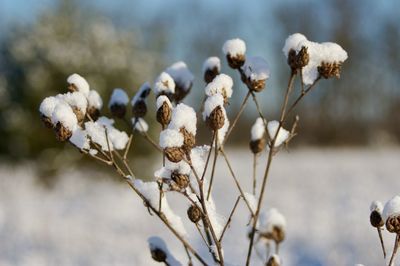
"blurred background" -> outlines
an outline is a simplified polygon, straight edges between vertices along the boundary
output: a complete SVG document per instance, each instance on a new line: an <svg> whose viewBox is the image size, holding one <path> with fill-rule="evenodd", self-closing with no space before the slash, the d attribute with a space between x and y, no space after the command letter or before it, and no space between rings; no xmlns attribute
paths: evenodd
<svg viewBox="0 0 400 266"><path fill-rule="evenodd" d="M264 112L270 120L276 117L289 72L282 49L286 36L299 31L315 42L331 41L339 43L349 54L349 59L344 64L340 80L323 80L297 110L300 115L299 136L294 139L286 161L303 167L299 162L304 156L311 156L311 161L328 152L329 156L321 164L338 163L331 168L340 178L347 177L353 181L355 187L368 177L382 186L376 197L389 198L391 189L396 193L396 185L380 182L385 177L393 181L400 170L398 166L400 134L400 23L400 1L352 0L305 0L247 1L121 0L117 1L95 0L80 1L76 0L0 0L0 174L2 185L0 189L0 259L0 265L99 265L106 259L85 258L74 260L47 260L51 249L44 249L44 260L39 256L24 261L20 252L36 250L38 241L30 233L24 234L18 226L12 227L16 213L26 213L26 209L12 210L22 208L34 198L40 203L42 192L33 191L36 185L47 193L58 192L65 197L51 199L67 209L71 207L69 198L73 193L63 179L69 172L73 176L95 176L102 187L119 186L103 180L110 172L98 164L88 161L74 149L55 140L53 132L46 130L39 121L38 108L42 98L65 91L67 76L76 72L87 78L91 86L100 92L106 105L113 87L125 88L131 97L144 81L152 82L164 68L177 61L184 60L196 77L192 91L185 101L198 109L204 90L201 69L203 60L209 56L219 56L223 61L222 72L233 76L235 84L229 114L233 117L247 91L240 83L238 76L227 65L220 49L226 39L238 37L246 41L248 55L261 55L269 62L272 75L267 84L267 88L259 97ZM379 254L370 260L370 250L358 249L356 241L344 243L332 241L337 244L350 245L346 259L340 262L328 251L334 247L325 242L324 251L313 253L312 245L300 250L287 265L350 265L358 260L366 262L379 260ZM235 154L241 154L247 149L251 125L257 116L253 104L249 104L238 126L249 130L234 130L230 144ZM152 153L149 146L137 141L131 160L140 176L151 177L158 157ZM309 179L295 191L320 190L323 176L310 170L304 173ZM332 199L331 206L345 206L349 198L357 198L350 186L340 199ZM153 124L150 134L156 139L159 128L150 112L145 119ZM353 176L344 170L348 162L354 160L359 163L348 167L358 173ZM75 178L82 188L90 190L91 182ZM129 265L129 260L116 260L103 265ZM298 203L274 200L284 208ZM375 163L378 155L383 156L385 165ZM105 203L94 191L93 201ZM331 222L326 210L321 210L327 223ZM342 190L346 182L341 179L336 188ZM372 192L362 190L359 200ZM62 247L65 257L75 257ZM39 219L34 212L25 219ZM22 192L25 198L21 202L16 199ZM95 218L90 212L81 219ZM75 201L80 211L88 210ZM40 213L45 217L50 214L43 209ZM368 200L361 208L368 209ZM144 238L137 242L146 245ZM83 226L75 220L74 226ZM118 229L109 233L118 235ZM200 143L209 138L206 134ZM300 226L297 233L304 232ZM135 264L143 265L141 259ZM313 149L310 154L303 151ZM95 241L84 245L95 245ZM241 158L236 155L239 164Z"/></svg>

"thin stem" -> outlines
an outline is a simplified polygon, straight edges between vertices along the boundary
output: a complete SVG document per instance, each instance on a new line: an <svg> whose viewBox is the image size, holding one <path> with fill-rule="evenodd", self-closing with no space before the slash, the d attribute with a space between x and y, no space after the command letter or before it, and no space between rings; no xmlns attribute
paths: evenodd
<svg viewBox="0 0 400 266"><path fill-rule="evenodd" d="M240 106L239 111L235 117L228 131L225 136L223 143L223 145L225 144L229 136L236 125L239 119L245 108L248 101L248 99L251 94L250 90L249 90Z"/></svg>
<svg viewBox="0 0 400 266"><path fill-rule="evenodd" d="M226 163L231 174L238 189L248 208L253 218L254 214L252 209L247 199L244 194L244 192L233 170L229 160L223 148L221 146L220 151L221 153L225 159Z"/></svg>
<svg viewBox="0 0 400 266"><path fill-rule="evenodd" d="M215 138L215 142L214 151L215 151L214 156L212 168L211 174L209 187L208 188L207 199L208 201L211 193L212 185L213 183L216 166L217 159L218 155L218 134L216 133L214 134ZM215 132L217 132L216 130Z"/></svg>
<svg viewBox="0 0 400 266"><path fill-rule="evenodd" d="M192 259L190 254L187 248L187 247L184 246L184 248L186 252L188 259L188 265L193 265Z"/></svg>
<svg viewBox="0 0 400 266"><path fill-rule="evenodd" d="M208 153L206 161L202 175L200 180L203 181L205 176L205 174L207 170L208 166L212 151L214 140L215 139L217 135L217 131L214 131L213 134L210 145L210 149Z"/></svg>
<svg viewBox="0 0 400 266"><path fill-rule="evenodd" d="M225 233L225 232L229 226L231 222L232 217L237 207L240 200L241 196L238 196L238 197L230 214L226 224L225 225L222 232L220 237L219 240L221 243L223 238L223 237Z"/></svg>
<svg viewBox="0 0 400 266"><path fill-rule="evenodd" d="M381 229L380 227L377 227L377 229L381 245L384 257L385 259L386 257L386 250L385 248L383 239Z"/></svg>
<svg viewBox="0 0 400 266"><path fill-rule="evenodd" d="M257 111L260 117L263 119L264 123L265 123L266 120L264 115L262 114L262 110L259 104L256 96L254 92L252 91L250 91L251 94L254 102L256 106Z"/></svg>
<svg viewBox="0 0 400 266"><path fill-rule="evenodd" d="M396 255L398 249L399 243L399 236L400 235L396 234L395 242L391 258L389 264L389 266L392 266L392 264Z"/></svg>
<svg viewBox="0 0 400 266"><path fill-rule="evenodd" d="M205 244L208 248L209 250L210 248L209 242L208 244L201 230L200 229L199 225L196 223L195 225Z"/></svg>
<svg viewBox="0 0 400 266"><path fill-rule="evenodd" d="M291 113L293 110L301 100L304 96L305 96L314 88L317 83L321 78L319 76L314 82L314 83L310 85L307 89L301 92L301 93L291 106L289 108L287 112L287 114Z"/></svg>
<svg viewBox="0 0 400 266"><path fill-rule="evenodd" d="M125 150L123 157L124 160L126 160L128 154L131 146L133 135L134 134L130 134L128 142L126 147Z"/></svg>
<svg viewBox="0 0 400 266"><path fill-rule="evenodd" d="M257 154L254 153L253 156L253 195L256 195L256 174L257 158Z"/></svg>

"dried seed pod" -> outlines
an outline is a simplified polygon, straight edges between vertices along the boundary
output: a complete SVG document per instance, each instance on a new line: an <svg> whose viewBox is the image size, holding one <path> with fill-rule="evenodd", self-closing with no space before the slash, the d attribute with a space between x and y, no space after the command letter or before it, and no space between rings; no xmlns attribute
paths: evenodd
<svg viewBox="0 0 400 266"><path fill-rule="evenodd" d="M166 126L170 123L172 114L172 110L168 104L167 102L163 102L163 103L159 109L157 110L156 117L158 122L165 127Z"/></svg>
<svg viewBox="0 0 400 266"><path fill-rule="evenodd" d="M191 89L192 85L192 82L188 88L186 88L182 87L179 83L176 83L175 91L174 96L174 98L175 102L179 103L180 102L188 95Z"/></svg>
<svg viewBox="0 0 400 266"><path fill-rule="evenodd" d="M74 92L78 91L78 89L76 85L72 83L73 84L69 84L67 88L69 92Z"/></svg>
<svg viewBox="0 0 400 266"><path fill-rule="evenodd" d="M249 89L255 92L259 92L263 90L265 88L266 80L264 79L260 80L247 80L246 84Z"/></svg>
<svg viewBox="0 0 400 266"><path fill-rule="evenodd" d="M125 116L126 110L126 106L122 104L115 103L110 106L111 114L116 117L121 119Z"/></svg>
<svg viewBox="0 0 400 266"><path fill-rule="evenodd" d="M85 117L85 113L80 109L74 106L73 108L72 106L72 109L74 113L76 116L78 123L79 124L80 124L84 121Z"/></svg>
<svg viewBox="0 0 400 266"><path fill-rule="evenodd" d="M274 256L271 256L268 260L266 264L266 266L280 266L280 260L278 256L276 255L272 255Z"/></svg>
<svg viewBox="0 0 400 266"><path fill-rule="evenodd" d="M151 249L151 255L154 260L158 262L165 262L167 257L166 253L161 249L159 248L153 248L155 249Z"/></svg>
<svg viewBox="0 0 400 266"><path fill-rule="evenodd" d="M267 238L267 239L271 239L278 243L282 242L285 238L285 232L282 227L277 226L273 226L272 230L271 231L262 233L261 236Z"/></svg>
<svg viewBox="0 0 400 266"><path fill-rule="evenodd" d="M389 232L393 233L400 234L400 216L398 215L394 215L389 217L388 217L386 221L386 227Z"/></svg>
<svg viewBox="0 0 400 266"><path fill-rule="evenodd" d="M325 78L326 79L334 77L339 78L340 78L341 65L340 61L338 64L337 62L333 63L322 62L320 66L318 66L318 71L321 77Z"/></svg>
<svg viewBox="0 0 400 266"><path fill-rule="evenodd" d="M211 82L212 82L213 79L219 74L220 74L218 67L217 68L216 66L211 69L206 69L204 73L204 80L207 84Z"/></svg>
<svg viewBox="0 0 400 266"><path fill-rule="evenodd" d="M187 214L191 222L192 221L194 223L198 223L200 220L202 216L201 210L195 205L193 205L189 207L187 211Z"/></svg>
<svg viewBox="0 0 400 266"><path fill-rule="evenodd" d="M69 139L72 135L72 131L67 128L64 126L59 122L58 122L55 127L54 129L55 131L57 140L63 142L69 140Z"/></svg>
<svg viewBox="0 0 400 266"><path fill-rule="evenodd" d="M295 73L297 73L297 70L299 70L304 67L309 63L309 59L308 48L304 46L303 46L299 52L297 54L295 50L291 49L288 54L287 62L291 69Z"/></svg>
<svg viewBox="0 0 400 266"><path fill-rule="evenodd" d="M132 112L134 117L144 117L146 115L147 111L147 106L144 100L140 99L132 106Z"/></svg>
<svg viewBox="0 0 400 266"><path fill-rule="evenodd" d="M250 148L250 149L254 154L258 154L258 153L262 152L266 145L266 142L265 138L262 138L257 140L252 141L251 140L249 144Z"/></svg>
<svg viewBox="0 0 400 266"><path fill-rule="evenodd" d="M206 122L211 129L215 131L223 127L225 122L225 119L223 111L221 106L217 106L210 114L208 118L207 116Z"/></svg>
<svg viewBox="0 0 400 266"><path fill-rule="evenodd" d="M43 123L45 127L50 128L50 129L54 127L53 123L52 123L50 118L42 114L41 116L41 120Z"/></svg>
<svg viewBox="0 0 400 266"><path fill-rule="evenodd" d="M190 153L191 149L194 147L195 143L195 137L192 133L188 132L185 128L182 127L180 130L184 138L184 140L183 149L184 149L186 153Z"/></svg>
<svg viewBox="0 0 400 266"><path fill-rule="evenodd" d="M100 114L100 110L92 106L93 107L89 107L87 110L88 115L95 121L99 118Z"/></svg>
<svg viewBox="0 0 400 266"><path fill-rule="evenodd" d="M180 189L185 189L189 184L189 176L184 174L181 174L175 171L171 173L171 179L177 184Z"/></svg>
<svg viewBox="0 0 400 266"><path fill-rule="evenodd" d="M184 158L185 154L185 152L183 148L179 147L168 147L164 149L165 154L168 160L175 163L179 162Z"/></svg>
<svg viewBox="0 0 400 266"><path fill-rule="evenodd" d="M244 65L246 58L244 54L240 54L233 56L232 57L229 53L228 55L227 53L226 58L229 66L234 69L238 69L242 66Z"/></svg>
<svg viewBox="0 0 400 266"><path fill-rule="evenodd" d="M375 210L371 212L370 217L370 222L373 227L375 227L379 228L383 226L384 225L384 221L382 217L381 213L380 213L376 210Z"/></svg>

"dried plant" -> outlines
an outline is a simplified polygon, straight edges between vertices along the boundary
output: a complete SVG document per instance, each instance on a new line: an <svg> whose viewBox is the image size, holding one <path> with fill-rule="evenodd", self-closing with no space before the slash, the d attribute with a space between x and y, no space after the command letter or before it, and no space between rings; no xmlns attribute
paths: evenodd
<svg viewBox="0 0 400 266"><path fill-rule="evenodd" d="M231 123L225 108L233 94L233 81L231 77L221 73L221 64L218 57L210 57L203 63L203 75L205 83L205 96L200 113L210 132L210 145L196 146L197 120L198 115L193 108L181 102L190 92L194 77L184 62L177 62L169 67L157 77L152 87L147 82L141 87L131 101L131 119L126 118L130 112L128 94L122 89L115 89L108 104L112 116L128 124L132 131L124 132L114 128L114 120L101 116L102 100L96 91L91 90L85 79L76 73L67 78L69 92L44 99L40 107L40 116L46 127L53 128L59 141L68 141L83 153L113 168L118 173L143 201L149 212L157 216L182 244L188 256L189 266L196 260L202 265L215 264L224 265L223 239L227 231L241 199L247 207L250 218L248 233L249 243L246 265L250 264L253 252L256 243L264 249L263 254L268 254L264 261L265 265L282 265L279 256L279 247L286 237L286 218L275 208L263 211L264 195L269 174L274 156L291 142L292 138L297 135L298 115L291 124L288 119L302 99L311 91L322 78L339 77L342 64L347 58L347 54L339 45L332 43L316 43L309 41L301 34L296 33L287 38L283 51L291 68L287 87L285 91L279 120L270 120L265 117L256 95L264 90L270 75L269 65L263 58L246 56L246 44L240 39L228 40L222 47L229 66L237 72L248 91L237 113ZM226 144L250 98L254 101L259 116L251 130L250 149L254 156L252 192L247 192L244 185L240 182L225 150ZM135 130L162 155L162 166L154 173L155 181L145 182L135 176L128 159L128 154L133 142ZM212 188L218 156L222 158L228 167L230 176L237 189L237 199L232 205L228 219L222 219L216 209ZM151 254L154 260L170 265L180 265L168 250L166 245L159 237L150 237L149 242ZM144 118L149 109L146 102L152 89L156 99L156 107L152 115L161 126L159 142L153 140L147 132L149 127ZM189 220L197 231L210 253L210 257L202 257L193 247L184 225ZM169 205L167 198L168 193L177 193L188 203L187 218L176 215ZM257 182L256 163L266 149L267 164L261 178L261 182ZM293 87L296 78L300 79L301 87L297 90ZM393 228L397 228L397 224L390 224Z"/></svg>

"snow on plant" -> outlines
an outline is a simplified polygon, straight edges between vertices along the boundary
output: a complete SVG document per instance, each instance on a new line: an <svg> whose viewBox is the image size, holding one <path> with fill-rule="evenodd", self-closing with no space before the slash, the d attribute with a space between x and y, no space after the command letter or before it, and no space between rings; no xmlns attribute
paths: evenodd
<svg viewBox="0 0 400 266"><path fill-rule="evenodd" d="M194 260L203 265L218 264L250 264L253 250L262 251L263 265L282 265L278 248L286 237L286 218L275 208L263 209L265 190L274 156L296 136L299 119L296 114L292 123L287 120L294 115L295 108L322 78L339 77L342 65L348 55L339 45L331 43L320 44L309 41L301 34L295 34L288 37L283 50L290 68L289 82L284 94L280 116L274 119L267 119L255 93L263 92L271 74L269 65L263 58L246 56L246 43L239 38L226 41L222 49L229 66L239 74L247 92L238 111L230 122L226 109L229 99L234 96L233 81L229 75L221 73L221 63L219 57L210 57L203 62L204 96L201 111L197 112L191 107L182 102L189 93L193 84L194 77L185 63L180 61L161 71L151 87L146 81L134 96L119 88L114 90L107 105L113 118L106 118L102 113L103 100L97 92L91 89L87 81L76 73L67 78L69 92L45 98L39 106L40 116L46 127L54 129L57 140L68 141L83 153L113 168L143 201L149 212L157 216L183 245L191 266ZM254 157L253 170L253 180L239 179L225 149L226 144L250 98L254 101L259 115L251 129L250 149ZM224 258L223 243L224 236L229 233L229 225L235 214L240 200L244 203L250 218L248 230L249 243L247 257L241 262L229 262L230 258ZM128 156L133 141L141 137L147 141L160 153L162 160L159 168L155 169L153 180L145 182L135 176L135 170L131 168ZM219 191L212 191L218 157L222 157L234 184L237 197L227 218L223 216L212 196ZM397 233L396 241L398 245L400 229L400 198L393 198L384 208L378 202L371 206L371 224L380 231L385 219L388 231ZM178 261L169 251L165 242L157 237L149 237L149 245L152 258L167 265L182 265L187 263ZM168 198L171 193L178 193L187 204L187 217L178 216L175 207L168 204ZM198 115L209 128L210 141L208 145L196 145ZM144 119L152 120L147 113L150 109L153 117L161 126L158 142L147 132L155 132ZM267 163L262 177L257 177L256 168L257 158L265 155ZM199 239L210 254L205 255L194 248L193 243ZM128 132L121 131L114 126L114 118L130 126ZM147 107L147 99L153 91L156 103L155 109ZM198 235L188 234L190 225L196 227ZM296 89L293 84L296 78L300 78L300 88ZM252 194L246 190L248 181L252 181ZM270 243L275 244L275 253L270 252ZM130 101L131 110L126 109Z"/></svg>

